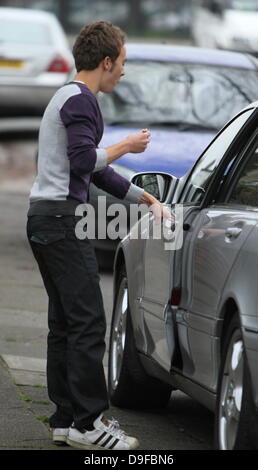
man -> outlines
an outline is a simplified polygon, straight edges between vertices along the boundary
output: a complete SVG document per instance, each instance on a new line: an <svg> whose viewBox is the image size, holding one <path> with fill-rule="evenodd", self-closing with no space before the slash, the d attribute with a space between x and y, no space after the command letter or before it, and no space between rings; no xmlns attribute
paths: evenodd
<svg viewBox="0 0 258 470"><path fill-rule="evenodd" d="M102 362L105 349L105 336L106 324L95 253L88 239L78 240L74 231L79 218L74 215L77 205L87 201L90 181L119 198L125 198L131 202L160 205L156 199L116 173L109 164L126 153L141 153L147 148L150 132L131 134L122 141L105 149L98 147L103 131L103 121L96 97L98 92L111 92L124 74L126 55L124 35L120 29L107 22L98 22L84 27L76 40L73 51L77 72L75 80L59 89L50 102L43 116L39 136L38 173L31 191L27 231L30 244L40 270L49 299L48 320L49 327L47 361L47 377L49 398L56 404L56 411L50 419L50 425L53 430L53 440L58 444L67 443L72 446L85 449L91 446L113 449L135 449L139 445L137 439L127 436L116 421L106 419L102 414L109 406Z"/></svg>

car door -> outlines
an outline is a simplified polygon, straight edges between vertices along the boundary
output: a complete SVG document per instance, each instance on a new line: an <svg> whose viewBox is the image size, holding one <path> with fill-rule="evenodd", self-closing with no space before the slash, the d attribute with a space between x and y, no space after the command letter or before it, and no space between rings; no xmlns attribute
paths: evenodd
<svg viewBox="0 0 258 470"><path fill-rule="evenodd" d="M146 343L145 353L153 358L166 370L171 370L171 360L175 346L173 310L171 308L173 289L177 284L181 274L182 256L188 248L188 228L194 225L199 215L199 208L205 195L212 176L231 144L235 139L241 129L253 113L253 109L244 112L231 122L222 133L221 132L200 159L186 183L182 198L182 204L174 207L182 207L184 225L179 220L179 225L183 234L176 249L166 249L167 243L167 236L162 235L158 238L153 237L154 227L152 223L149 236L145 243L144 260L144 281L143 293L140 301L143 314ZM234 150L237 155L240 146L235 146L238 150ZM180 333L184 334L181 328ZM179 244L183 244L183 249ZM177 269L173 270L175 265Z"/></svg>
<svg viewBox="0 0 258 470"><path fill-rule="evenodd" d="M229 159L221 177L216 182L223 181L215 198L212 203L202 209L196 217L193 229L188 237L183 266L182 285L186 286L179 310L177 314L179 336L184 340L183 355L183 374L213 391L217 389L218 364L216 363L218 343L217 332L220 302L224 287L233 265L245 241L257 222L257 213L243 205L248 202L248 198L258 205L257 177L258 157L258 137L252 137L251 141L240 155L232 153L233 158ZM248 183L240 189L240 184L234 188L232 177L238 167L238 161L250 159L250 167L253 171L255 181L251 181L250 174L247 179ZM244 173L248 169L241 169L238 174L240 180L245 177ZM232 195L229 199L229 190ZM242 198L243 203L239 204Z"/></svg>
<svg viewBox="0 0 258 470"><path fill-rule="evenodd" d="M145 240L144 263L144 286L143 295L141 299L141 307L144 317L146 344L146 354L150 356L161 364L163 368L170 371L171 363L171 357L174 349L173 334L173 325L170 306L171 288L173 281L173 265L175 252L181 249L183 241L183 230L182 232L184 213L184 209L180 207L176 207L173 212L175 216L176 224L175 229L171 230L171 222L160 227L160 232L157 237L157 227L152 217L151 217L149 237ZM185 211L189 211L188 207Z"/></svg>

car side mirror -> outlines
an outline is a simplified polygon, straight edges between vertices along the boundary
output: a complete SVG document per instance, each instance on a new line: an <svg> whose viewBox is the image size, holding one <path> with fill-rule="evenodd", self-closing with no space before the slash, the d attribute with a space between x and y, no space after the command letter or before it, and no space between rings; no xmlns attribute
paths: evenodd
<svg viewBox="0 0 258 470"><path fill-rule="evenodd" d="M132 179L132 183L142 188L147 192L152 195L162 203L169 201L173 194L178 180L177 178L169 174L160 172L159 173L153 172L149 172L147 173L138 173L134 175Z"/></svg>

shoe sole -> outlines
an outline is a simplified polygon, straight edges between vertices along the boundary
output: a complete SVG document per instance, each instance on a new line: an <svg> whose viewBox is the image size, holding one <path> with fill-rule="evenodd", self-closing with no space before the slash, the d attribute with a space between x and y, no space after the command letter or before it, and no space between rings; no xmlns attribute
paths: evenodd
<svg viewBox="0 0 258 470"><path fill-rule="evenodd" d="M57 446L66 446L68 445L66 441L67 440L62 440L58 439L60 440L56 439L53 439L53 443Z"/></svg>
<svg viewBox="0 0 258 470"><path fill-rule="evenodd" d="M65 436L65 434L52 434L52 440L55 445L60 446L67 446L67 441L66 443L68 432ZM50 432L53 432L53 428L50 428Z"/></svg>
<svg viewBox="0 0 258 470"><path fill-rule="evenodd" d="M54 444L58 446L67 446L67 440L66 436L61 436L63 435L58 436L58 435L54 437L53 436L53 440L52 438Z"/></svg>
<svg viewBox="0 0 258 470"><path fill-rule="evenodd" d="M94 449L99 450L112 450L107 448L106 448L92 444L88 443L90 444L81 443L77 441L74 441L68 438L66 440L66 444L79 449L94 450Z"/></svg>
<svg viewBox="0 0 258 470"><path fill-rule="evenodd" d="M139 443L137 440L137 442L133 448L129 449L112 449L92 444L86 444L71 440L72 439L67 438L66 441L67 444L73 447L80 449L84 449L88 450L92 449L92 450L96 449L97 450L134 450L138 448L139 447Z"/></svg>

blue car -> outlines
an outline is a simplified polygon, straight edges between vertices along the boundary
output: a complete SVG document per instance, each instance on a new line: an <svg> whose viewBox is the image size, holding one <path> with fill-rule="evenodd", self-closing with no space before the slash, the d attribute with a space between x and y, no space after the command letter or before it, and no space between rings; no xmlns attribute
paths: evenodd
<svg viewBox="0 0 258 470"><path fill-rule="evenodd" d="M105 123L105 131L100 147L104 147L114 144L140 129L147 128L151 130L151 142L144 154L128 154L117 160L118 164L112 164L113 168L124 177L131 179L136 173L149 171L164 172L180 177L188 171L216 134L239 110L258 98L258 61L253 57L246 54L189 47L158 44L136 44L128 43L127 48L127 62L125 68L125 75L111 94L100 94L99 101ZM90 191L90 202L95 208L97 213L99 196L107 196L107 208L113 203L121 203L121 201L109 195L92 184ZM114 240L109 238L97 239L93 241L96 249L114 251L120 239ZM107 216L107 223L113 218ZM96 218L96 228L99 223ZM124 201L125 207L129 205Z"/></svg>

